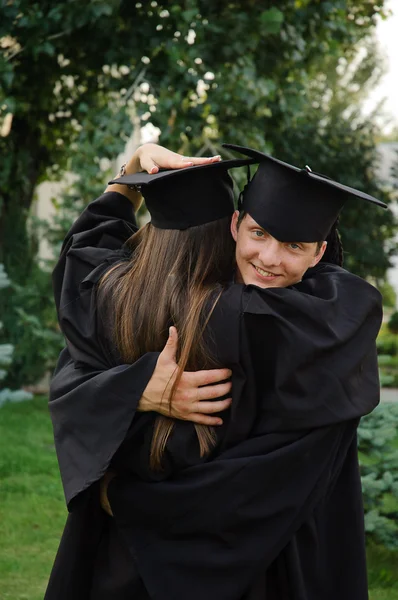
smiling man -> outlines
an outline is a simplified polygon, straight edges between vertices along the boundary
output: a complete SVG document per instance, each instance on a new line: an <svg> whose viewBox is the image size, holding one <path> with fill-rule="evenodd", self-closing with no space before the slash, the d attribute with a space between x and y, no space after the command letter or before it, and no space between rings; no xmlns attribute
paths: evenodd
<svg viewBox="0 0 398 600"><path fill-rule="evenodd" d="M326 176L315 173L307 166L303 169L298 168L253 149L224 143L224 147L243 154L259 163L258 169L252 180L248 182L240 196L239 205L232 218L231 232L236 244L237 282L256 285L263 288L279 287L288 287L301 281L307 270L318 265L327 250L327 240L332 231L335 240L339 245L339 239L335 229L339 214L346 201L357 198L385 208L385 204L369 195L334 181Z"/></svg>
<svg viewBox="0 0 398 600"><path fill-rule="evenodd" d="M300 281L307 270L315 266L323 258L328 242L282 242L275 238L259 225L248 213L235 211L231 223L231 233L237 244L236 254L237 272L236 279L237 283L253 284L264 288L277 287L288 287Z"/></svg>

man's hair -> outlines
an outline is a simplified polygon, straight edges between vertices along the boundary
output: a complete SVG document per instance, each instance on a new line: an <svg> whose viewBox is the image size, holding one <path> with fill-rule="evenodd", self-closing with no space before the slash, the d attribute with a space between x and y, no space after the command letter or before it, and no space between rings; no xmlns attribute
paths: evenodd
<svg viewBox="0 0 398 600"><path fill-rule="evenodd" d="M339 220L338 218L333 225L325 241L327 242L327 247L323 256L320 262L326 262L338 265L339 266L343 266L343 248L339 232L337 228ZM246 211L240 211L237 223L237 227L239 230L239 227L246 215ZM324 240L317 242L317 249L316 254L318 254L322 246Z"/></svg>

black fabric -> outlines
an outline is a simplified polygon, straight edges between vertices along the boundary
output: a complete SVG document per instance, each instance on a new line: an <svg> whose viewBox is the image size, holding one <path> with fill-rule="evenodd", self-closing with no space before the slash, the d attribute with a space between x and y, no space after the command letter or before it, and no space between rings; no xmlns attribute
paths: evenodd
<svg viewBox="0 0 398 600"><path fill-rule="evenodd" d="M371 411L379 401L377 363L374 341L381 323L380 294L365 282L338 267L323 265L314 269L296 288L263 290L255 287L232 286L221 298L209 322L210 330L225 311L235 307L240 337L246 341L239 360L245 383L239 387L240 375L233 375L233 415L220 438L219 452L209 461L171 474L167 480L153 484L131 473L118 477L110 483L109 496L119 530L134 556L151 598L172 600L183 597L237 600L249 598L263 599L262 590L267 589L267 598L302 598L317 600L320 588L325 599L334 599L333 590L340 590L341 599L367 599L363 522L355 437L359 417ZM319 569L310 574L308 565L318 552L319 543ZM345 551L343 537L350 535L351 553ZM230 346L223 347L222 336L217 342L226 358ZM283 567L287 570L285 581L278 575ZM242 293L239 304L235 292L240 289ZM308 527L313 528L313 537L308 536Z"/></svg>
<svg viewBox="0 0 398 600"><path fill-rule="evenodd" d="M241 209L245 211L264 229L278 240L288 242L316 242L325 240L330 230L345 202L351 198L356 198L370 202L386 208L384 203L365 193L332 180L324 175L312 172L309 167L300 169L261 152L249 148L223 143L224 147L250 157L260 163L257 172L244 191Z"/></svg>
<svg viewBox="0 0 398 600"><path fill-rule="evenodd" d="M151 222L155 227L163 229L177 229L182 230L226 217L231 216L234 210L233 180L228 173L228 169L253 164L254 160L244 159L234 159L180 169L161 170L156 174L149 174L145 172L122 176L109 182L139 187L144 197L147 208L151 216Z"/></svg>
<svg viewBox="0 0 398 600"><path fill-rule="evenodd" d="M149 353L133 365L120 364L107 337L101 334L101 325L96 307L96 284L110 265L128 258L128 251L120 247L137 229L131 203L122 195L117 193L106 193L88 206L72 227L64 242L59 260L53 272L53 286L59 322L67 345L61 354L50 385L50 412L53 424L56 448L67 505L72 510L74 499L102 476L132 423L137 404L153 372L159 353Z"/></svg>
<svg viewBox="0 0 398 600"><path fill-rule="evenodd" d="M135 559L147 590L152 598L173 600L189 596L193 599L238 600L251 591L260 573L265 572L323 500L333 479L340 473L334 467L342 462L354 437L357 422L350 422L300 434L268 434L254 437L203 466L193 467L165 482L152 484L121 475L111 482L109 495L116 522ZM356 562L349 561L353 571L345 570L338 577L351 578L361 582L358 590L362 590L366 574L365 565L356 554ZM327 589L331 576L337 575L323 563L324 578L319 581ZM355 539L355 546L363 542L352 525L349 532ZM295 574L288 571L289 582L294 586ZM340 550L336 544L331 552L336 553ZM349 495L352 491L351 486L343 492ZM327 545L333 541L330 537L324 540ZM357 594L357 600L365 597ZM345 594L344 599L353 598Z"/></svg>
<svg viewBox="0 0 398 600"><path fill-rule="evenodd" d="M109 265L128 257L121 247L133 229L124 219L132 206L121 195L106 194L90 205L75 224L55 272L54 282L60 320L68 346L61 356L51 388L50 407L65 494L71 511L46 594L46 600L67 600L74 589L79 600L92 600L95 588L113 600L123 600L131 589L136 600L196 598L212 600L276 600L281 598L319 600L318 589L323 588L322 600L336 600L331 591L339 591L340 600L365 600L366 578L361 500L355 442L358 419L376 406L379 392L375 340L381 320L381 296L372 286L338 267L322 264L308 272L303 281L293 288L262 290L254 286L231 285L222 295L210 319L206 335L220 363L233 369L233 403L222 428L216 428L218 444L208 461L199 460L196 436L192 423L178 423L168 448L164 472L155 474L149 469L148 454L154 414L136 415L136 406L156 364L157 354L142 357L138 365L120 365L96 309L96 284ZM99 508L98 480L109 465L119 473L109 486L109 497L115 516L111 522ZM318 571L310 573L309 566L320 546ZM345 552L341 538L350 531L350 551ZM108 223L113 235L105 234Z"/></svg>

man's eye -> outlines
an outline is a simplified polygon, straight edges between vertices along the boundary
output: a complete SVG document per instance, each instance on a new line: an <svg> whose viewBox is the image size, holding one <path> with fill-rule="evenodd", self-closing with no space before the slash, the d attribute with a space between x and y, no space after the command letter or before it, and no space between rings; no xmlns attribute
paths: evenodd
<svg viewBox="0 0 398 600"><path fill-rule="evenodd" d="M261 230L254 230L254 235L257 237L263 237L264 234L263 233Z"/></svg>
<svg viewBox="0 0 398 600"><path fill-rule="evenodd" d="M291 243L290 242L289 247L295 250L300 249L300 246L296 243Z"/></svg>

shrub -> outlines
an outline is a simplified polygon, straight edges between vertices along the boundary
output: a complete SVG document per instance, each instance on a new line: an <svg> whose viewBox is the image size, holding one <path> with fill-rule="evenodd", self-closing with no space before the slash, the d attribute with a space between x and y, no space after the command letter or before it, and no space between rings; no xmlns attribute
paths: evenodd
<svg viewBox="0 0 398 600"><path fill-rule="evenodd" d="M388 328L391 333L396 334L398 333L398 311L394 311L390 317L389 321L388 322Z"/></svg>
<svg viewBox="0 0 398 600"><path fill-rule="evenodd" d="M2 343L0 346L0 381L6 377L8 368L12 362L14 348L12 344L6 344ZM12 391L8 388L2 389L0 387L0 408L6 401L17 402L33 398L32 395L22 390ZM2 264L0 264L0 291L10 286L11 283L6 273ZM0 336L2 329L2 324L0 321Z"/></svg>
<svg viewBox="0 0 398 600"><path fill-rule="evenodd" d="M14 347L12 362L8 370L5 383L10 387L19 387L23 385L34 384L40 380L46 372L53 369L60 351L63 346L63 337L57 328L56 315L52 294L51 279L50 273L35 265L28 277L23 284L11 282L7 297L1 301L4 306L4 329L7 339Z"/></svg>
<svg viewBox="0 0 398 600"><path fill-rule="evenodd" d="M377 344L378 354L389 355L393 356L398 355L398 336L395 334L390 332L388 327L384 323L377 338Z"/></svg>
<svg viewBox="0 0 398 600"><path fill-rule="evenodd" d="M358 440L362 487L364 497L365 519L365 527L368 534L374 541L379 542L392 549L398 547L398 404L382 404L372 413L362 419L358 431Z"/></svg>

